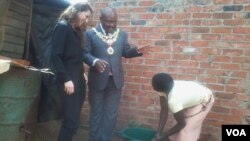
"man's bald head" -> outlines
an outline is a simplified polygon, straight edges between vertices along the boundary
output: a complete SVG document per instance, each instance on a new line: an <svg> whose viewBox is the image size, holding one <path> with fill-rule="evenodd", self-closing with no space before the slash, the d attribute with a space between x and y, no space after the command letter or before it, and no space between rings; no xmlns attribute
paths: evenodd
<svg viewBox="0 0 250 141"><path fill-rule="evenodd" d="M103 8L101 11L100 19L101 18L107 18L108 16L113 17L117 17L117 13L116 13L115 9L114 9L110 7L105 7L107 8Z"/></svg>
<svg viewBox="0 0 250 141"><path fill-rule="evenodd" d="M114 32L115 28L116 30L117 20L117 14L115 10L115 9L108 7L104 8L101 11L100 20L103 27L106 33L110 33Z"/></svg>

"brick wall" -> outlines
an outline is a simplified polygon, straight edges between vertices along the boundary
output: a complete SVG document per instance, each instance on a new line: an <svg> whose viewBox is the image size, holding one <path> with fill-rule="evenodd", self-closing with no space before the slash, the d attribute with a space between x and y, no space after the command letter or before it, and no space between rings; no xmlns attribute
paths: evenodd
<svg viewBox="0 0 250 141"><path fill-rule="evenodd" d="M159 115L159 100L152 89L150 84L151 78L156 72L167 72L173 75L175 79L190 80L199 81L213 90L216 97L215 105L205 121L204 127L202 131L202 141L220 141L221 124L250 124L250 114L249 110L250 106L250 56L250 0L94 0L90 1L95 9L94 22L99 20L99 10L107 5L117 9L119 16L119 27L128 32L130 42L140 46L148 44L152 45L150 52L143 57L132 59L124 59L125 79L125 85L118 119L117 128L122 128L132 123L155 128L157 127ZM83 118L86 124L89 109L86 102L84 107ZM166 129L173 125L173 118L168 122Z"/></svg>

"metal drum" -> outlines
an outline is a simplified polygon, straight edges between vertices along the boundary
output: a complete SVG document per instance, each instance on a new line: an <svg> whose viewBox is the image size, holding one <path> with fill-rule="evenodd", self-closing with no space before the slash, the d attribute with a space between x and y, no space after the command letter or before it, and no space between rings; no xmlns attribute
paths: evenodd
<svg viewBox="0 0 250 141"><path fill-rule="evenodd" d="M40 89L41 75L39 72L30 71L25 69L15 67L11 67L9 71L2 74L0 74L0 132L0 141L27 141L32 134L32 125L35 125L37 114L38 98Z"/></svg>

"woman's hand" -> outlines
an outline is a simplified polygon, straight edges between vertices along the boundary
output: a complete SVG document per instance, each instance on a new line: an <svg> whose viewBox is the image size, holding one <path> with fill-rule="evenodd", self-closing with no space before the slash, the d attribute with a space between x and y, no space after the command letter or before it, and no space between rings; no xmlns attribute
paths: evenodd
<svg viewBox="0 0 250 141"><path fill-rule="evenodd" d="M68 81L64 83L64 88L65 92L69 95L72 95L74 92L74 85L72 81Z"/></svg>

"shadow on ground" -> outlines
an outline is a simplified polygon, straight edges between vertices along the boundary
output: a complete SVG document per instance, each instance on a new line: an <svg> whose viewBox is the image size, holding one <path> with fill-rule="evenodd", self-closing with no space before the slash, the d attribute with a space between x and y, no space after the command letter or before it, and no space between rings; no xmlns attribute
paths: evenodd
<svg viewBox="0 0 250 141"><path fill-rule="evenodd" d="M31 138L31 141L57 141L57 138L58 134L61 124L61 122L59 121L49 121L51 122L38 123L36 127L35 131L33 131L34 136L32 140ZM87 127L82 127L84 126L80 127L78 131L74 137L73 141L88 141L88 131ZM122 141L122 139L116 135L113 139L113 141Z"/></svg>

